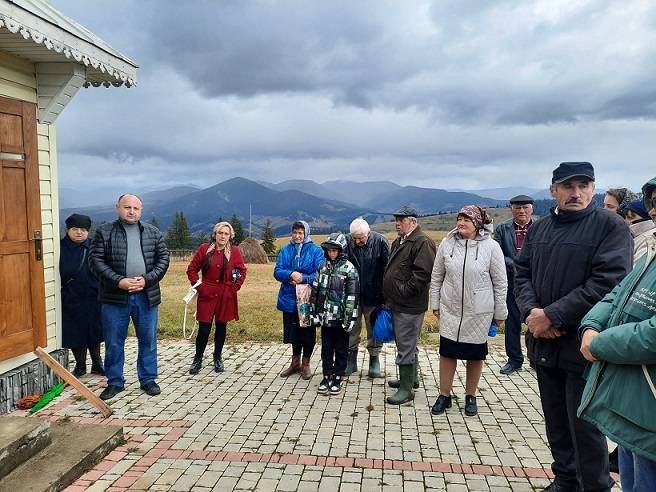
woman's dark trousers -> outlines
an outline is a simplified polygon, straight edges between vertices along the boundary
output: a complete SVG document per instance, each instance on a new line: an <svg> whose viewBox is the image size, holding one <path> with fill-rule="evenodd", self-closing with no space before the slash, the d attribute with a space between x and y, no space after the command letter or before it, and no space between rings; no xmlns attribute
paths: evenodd
<svg viewBox="0 0 656 492"><path fill-rule="evenodd" d="M310 358L316 343L316 329L313 327L301 327L299 323L298 313L296 312L291 313L283 312L283 322L285 331L291 335L292 351L292 355L298 357L302 356L306 358Z"/></svg>
<svg viewBox="0 0 656 492"><path fill-rule="evenodd" d="M212 323L199 322L198 333L196 339L196 358L202 358L209 339ZM227 329L227 323L222 323L216 322L215 327L214 342L215 346L214 353L214 359L221 359L222 350L225 342Z"/></svg>

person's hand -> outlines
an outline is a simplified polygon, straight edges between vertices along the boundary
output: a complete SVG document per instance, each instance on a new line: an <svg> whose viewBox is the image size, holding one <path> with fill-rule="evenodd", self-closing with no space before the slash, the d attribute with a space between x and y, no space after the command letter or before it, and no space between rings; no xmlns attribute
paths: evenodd
<svg viewBox="0 0 656 492"><path fill-rule="evenodd" d="M551 322L544 312L544 310L539 308L533 308L526 319L526 324L532 335L536 338L555 338L555 332L558 330L553 330L553 326Z"/></svg>
<svg viewBox="0 0 656 492"><path fill-rule="evenodd" d="M145 279L142 277L127 277L120 280L118 286L120 289L125 290L129 292L139 292L145 288Z"/></svg>
<svg viewBox="0 0 656 492"><path fill-rule="evenodd" d="M144 276L134 277L133 288L132 290L129 291L133 292L137 292L143 290L146 286L146 282Z"/></svg>
<svg viewBox="0 0 656 492"><path fill-rule="evenodd" d="M583 332L582 340L580 350L585 359L590 362L594 362L599 361L592 354L590 350L590 346L594 338L599 334L596 330L589 328Z"/></svg>
<svg viewBox="0 0 656 492"><path fill-rule="evenodd" d="M494 320L495 324L499 327L505 322L505 320L497 319L498 320Z"/></svg>
<svg viewBox="0 0 656 492"><path fill-rule="evenodd" d="M440 319L440 309L435 309L434 308L433 313L436 317L438 319Z"/></svg>
<svg viewBox="0 0 656 492"><path fill-rule="evenodd" d="M290 283L294 284L299 284L301 283L303 278L301 273L296 271L295 271L290 274Z"/></svg>

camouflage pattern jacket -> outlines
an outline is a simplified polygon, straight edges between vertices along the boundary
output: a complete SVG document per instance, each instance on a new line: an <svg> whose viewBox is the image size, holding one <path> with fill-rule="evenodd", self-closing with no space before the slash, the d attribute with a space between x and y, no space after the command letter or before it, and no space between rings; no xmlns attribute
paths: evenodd
<svg viewBox="0 0 656 492"><path fill-rule="evenodd" d="M315 324L328 327L340 327L349 332L355 327L359 312L359 279L357 271L353 264L349 262L343 249L335 261L328 260L318 269L312 287L310 302L310 313Z"/></svg>

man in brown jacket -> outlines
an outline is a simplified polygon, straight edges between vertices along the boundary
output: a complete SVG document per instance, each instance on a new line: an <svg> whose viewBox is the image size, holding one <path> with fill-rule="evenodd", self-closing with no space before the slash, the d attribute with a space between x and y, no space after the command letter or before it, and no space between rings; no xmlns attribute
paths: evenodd
<svg viewBox="0 0 656 492"><path fill-rule="evenodd" d="M418 371L417 346L424 316L428 306L430 280L436 253L435 241L422 232L417 222L417 210L405 206L394 213L398 237L392 244L389 258L383 280L383 293L386 304L392 311L397 353L396 363L399 367L399 380L388 381L390 386L398 389L396 394L387 398L388 404L399 405L414 399L413 387L418 388Z"/></svg>

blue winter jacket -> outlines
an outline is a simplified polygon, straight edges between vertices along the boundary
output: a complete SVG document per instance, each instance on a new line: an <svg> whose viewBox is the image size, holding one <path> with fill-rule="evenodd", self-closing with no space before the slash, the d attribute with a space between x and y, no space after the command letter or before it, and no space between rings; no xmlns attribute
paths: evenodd
<svg viewBox="0 0 656 492"><path fill-rule="evenodd" d="M303 275L302 283L312 284L317 270L325 260L324 252L320 247L313 243L310 237L310 227L305 221L299 221L304 224L305 230L305 238L303 244L296 244L292 241L280 250L274 271L274 278L282 283L278 295L277 308L282 311L290 313L296 311L296 286L290 283L290 276L292 272L297 271Z"/></svg>

